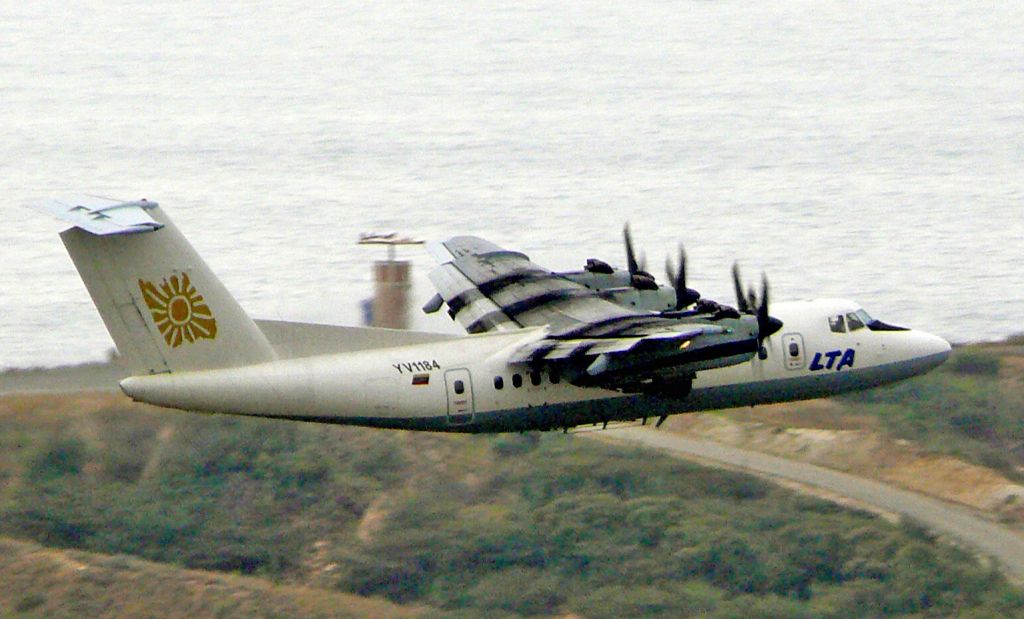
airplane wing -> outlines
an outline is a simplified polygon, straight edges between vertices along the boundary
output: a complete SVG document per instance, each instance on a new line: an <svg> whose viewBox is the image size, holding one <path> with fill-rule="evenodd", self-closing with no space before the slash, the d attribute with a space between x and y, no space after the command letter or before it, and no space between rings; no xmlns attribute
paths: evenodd
<svg viewBox="0 0 1024 619"><path fill-rule="evenodd" d="M691 378L696 371L750 360L757 348L757 325L755 317L720 319L694 313L668 316L658 312L630 309L607 300L598 292L533 263L525 254L505 249L481 238L460 236L427 247L440 264L429 274L440 298L427 305L434 308L446 303L450 316L472 333L513 330L528 327L546 327L541 337L525 344L513 352L510 361L564 372L573 382L619 388L640 375L665 378Z"/></svg>
<svg viewBox="0 0 1024 619"><path fill-rule="evenodd" d="M471 334L495 330L509 330L533 326L546 326L555 331L627 317L636 314L600 297L598 293L535 264L525 254L504 249L482 238L461 236L427 247L441 265L430 273L430 278L447 306L449 314Z"/></svg>

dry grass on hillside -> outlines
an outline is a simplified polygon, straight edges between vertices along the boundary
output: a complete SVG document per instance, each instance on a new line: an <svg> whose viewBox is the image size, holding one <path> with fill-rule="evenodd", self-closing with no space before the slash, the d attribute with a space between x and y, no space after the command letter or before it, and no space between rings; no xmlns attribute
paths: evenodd
<svg viewBox="0 0 1024 619"><path fill-rule="evenodd" d="M277 584L258 578L184 569L123 556L113 556L77 551L51 549L32 543L0 537L0 616L124 618L147 617L215 617L410 618L422 615L423 609L396 605L385 601L306 587Z"/></svg>

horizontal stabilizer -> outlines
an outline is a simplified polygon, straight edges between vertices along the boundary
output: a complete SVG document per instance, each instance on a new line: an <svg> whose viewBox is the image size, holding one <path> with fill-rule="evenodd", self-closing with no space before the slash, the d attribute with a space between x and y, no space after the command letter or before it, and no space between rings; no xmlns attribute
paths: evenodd
<svg viewBox="0 0 1024 619"><path fill-rule="evenodd" d="M86 195L64 198L40 200L29 204L30 208L47 213L95 235L130 234L148 232L162 228L163 224L153 219L149 211L159 205L155 202L144 200L126 202L107 198Z"/></svg>

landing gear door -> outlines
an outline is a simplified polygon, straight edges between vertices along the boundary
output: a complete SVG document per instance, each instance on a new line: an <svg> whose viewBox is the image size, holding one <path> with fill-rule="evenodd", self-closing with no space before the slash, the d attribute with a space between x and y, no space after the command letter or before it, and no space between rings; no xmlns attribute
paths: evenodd
<svg viewBox="0 0 1024 619"><path fill-rule="evenodd" d="M463 425L473 422L474 404L469 370L463 369L455 369L445 372L445 377L447 396L447 402L448 424L453 425Z"/></svg>
<svg viewBox="0 0 1024 619"><path fill-rule="evenodd" d="M783 335L783 345L786 370L802 370L805 366L805 351L803 339L801 335L797 333L791 333Z"/></svg>

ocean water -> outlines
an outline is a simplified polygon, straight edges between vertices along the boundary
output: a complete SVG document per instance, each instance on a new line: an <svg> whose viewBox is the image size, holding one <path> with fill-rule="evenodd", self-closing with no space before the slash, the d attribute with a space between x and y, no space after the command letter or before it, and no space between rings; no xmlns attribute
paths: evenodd
<svg viewBox="0 0 1024 619"><path fill-rule="evenodd" d="M628 219L655 272L681 241L690 255L692 287L731 303L730 265L738 259L750 278L767 271L776 300L840 295L860 301L874 316L968 342L1024 332L1024 6L1019 3L895 2L722 1L605 3L389 2L302 6L278 0L258 3L0 2L0 368L101 359L112 345L56 234L63 226L21 206L34 198L82 192L160 202L248 310L258 317L357 323L359 301L371 292L370 263L383 252L354 244L360 231L396 231L426 239L477 233L556 269L578 268L591 255L622 265L621 226ZM429 256L415 247L399 254L415 261L417 302L429 298ZM446 319L420 319L418 328L453 329Z"/></svg>

